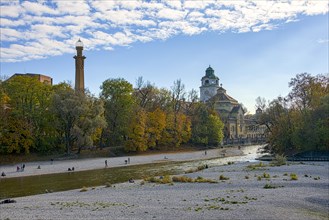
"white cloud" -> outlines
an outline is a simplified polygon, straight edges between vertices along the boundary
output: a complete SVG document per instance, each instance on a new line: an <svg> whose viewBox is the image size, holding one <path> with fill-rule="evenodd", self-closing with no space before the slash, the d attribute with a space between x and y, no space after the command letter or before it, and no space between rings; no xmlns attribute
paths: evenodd
<svg viewBox="0 0 329 220"><path fill-rule="evenodd" d="M25 21L23 20L12 20L5 18L0 18L0 22L1 26L6 27L15 27L23 25L25 25Z"/></svg>
<svg viewBox="0 0 329 220"><path fill-rule="evenodd" d="M21 35L22 34L18 31L13 29L7 28L0 28L0 35L1 41L15 41L19 39L20 39Z"/></svg>
<svg viewBox="0 0 329 220"><path fill-rule="evenodd" d="M187 13L188 12L176 10L167 8L160 10L157 15L160 18L175 20L180 20L184 18Z"/></svg>
<svg viewBox="0 0 329 220"><path fill-rule="evenodd" d="M288 1L274 0L265 1L255 0L242 1L215 0L145 1L138 0L132 1L112 0L108 1L76 0L65 1L61 0L15 1L6 1L2 0L0 4L0 22L2 47L0 52L1 62L12 62L42 58L74 52L74 45L79 37L84 41L86 50L112 50L117 46L129 46L135 42L148 42L158 39L164 40L180 34L195 35L207 31L227 32L232 31L237 33L253 31L271 30L288 22L297 21L300 15L315 15L328 13L328 1L312 0L292 0ZM327 40L319 39L318 43L328 43Z"/></svg>
<svg viewBox="0 0 329 220"><path fill-rule="evenodd" d="M28 13L33 14L39 15L48 14L58 14L58 11L55 10L41 3L42 4L34 2L24 1L22 4L22 5L26 10Z"/></svg>
<svg viewBox="0 0 329 220"><path fill-rule="evenodd" d="M16 3L9 3L9 5L0 5L1 17L10 17L15 18L19 17L22 12L23 14L24 9L19 5Z"/></svg>
<svg viewBox="0 0 329 220"><path fill-rule="evenodd" d="M74 15L85 15L89 14L90 10L90 8L87 2L83 0L70 0L68 1L58 0L53 1L56 3L57 7L57 9L59 12L60 13Z"/></svg>

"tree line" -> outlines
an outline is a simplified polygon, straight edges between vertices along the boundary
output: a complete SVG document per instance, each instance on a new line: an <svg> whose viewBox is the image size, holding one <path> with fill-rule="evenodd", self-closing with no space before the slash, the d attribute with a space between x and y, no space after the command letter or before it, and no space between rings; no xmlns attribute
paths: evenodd
<svg viewBox="0 0 329 220"><path fill-rule="evenodd" d="M286 97L280 96L267 104L265 99L260 97L256 98L256 107L262 109L264 113L258 118L258 123L265 125L268 131L268 150L275 153L290 155L305 151L329 151L329 80L328 75L321 75L313 76L307 73L297 74L289 83L291 90Z"/></svg>
<svg viewBox="0 0 329 220"><path fill-rule="evenodd" d="M135 87L123 78L108 79L102 82L100 96L96 97L89 92L75 92L69 84L64 82L56 85L50 85L39 82L36 77L16 76L0 82L0 154L44 153L64 152L68 154L75 152L79 153L83 149L99 147L123 146L126 151L145 151L149 149L158 149L177 148L186 143L196 144L204 146L211 145L218 145L223 139L223 124L218 114L209 107L198 101L198 93L194 90L187 92L181 80L175 80L171 89L159 88L149 82L145 82L142 77L138 78Z"/></svg>

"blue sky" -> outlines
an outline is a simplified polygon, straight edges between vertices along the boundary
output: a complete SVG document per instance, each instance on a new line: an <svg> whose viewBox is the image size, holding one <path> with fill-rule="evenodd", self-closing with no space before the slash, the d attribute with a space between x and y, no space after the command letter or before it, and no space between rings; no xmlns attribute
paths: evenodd
<svg viewBox="0 0 329 220"><path fill-rule="evenodd" d="M211 64L227 93L245 105L250 112L254 112L255 99L259 96L271 100L280 95L286 96L289 91L288 81L298 73L308 72L314 75L329 73L328 0L304 1L210 1L87 1L50 1L40 0L38 1L1 1L0 6L1 61L0 74L10 76L15 73L33 72L51 76L55 83L66 81L74 82L74 67L75 43L80 37L85 46L84 54L87 58L85 62L85 86L98 96L103 80L120 77L134 84L139 76L159 87L170 88L175 80L181 79L187 91L193 89L199 90L201 79L207 67Z"/></svg>

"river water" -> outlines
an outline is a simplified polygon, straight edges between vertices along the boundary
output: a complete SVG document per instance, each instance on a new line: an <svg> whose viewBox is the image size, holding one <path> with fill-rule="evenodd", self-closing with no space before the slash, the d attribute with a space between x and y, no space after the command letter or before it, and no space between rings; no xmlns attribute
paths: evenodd
<svg viewBox="0 0 329 220"><path fill-rule="evenodd" d="M157 163L120 167L84 171L42 175L36 176L16 177L14 178L0 179L0 199L17 197L40 194L48 192L55 192L76 189L84 187L90 187L125 182L131 178L136 179L140 179L153 176L182 174L187 170L195 168L201 165L207 164L209 166L218 166L226 164L229 162L244 162L248 161L252 162L261 155L258 151L260 145L256 145L241 148L245 155L241 156L237 156L193 161Z"/></svg>

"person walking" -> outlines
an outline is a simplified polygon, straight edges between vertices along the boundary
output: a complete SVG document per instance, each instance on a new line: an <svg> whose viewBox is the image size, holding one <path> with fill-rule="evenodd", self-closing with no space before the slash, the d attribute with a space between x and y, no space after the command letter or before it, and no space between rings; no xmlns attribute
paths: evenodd
<svg viewBox="0 0 329 220"><path fill-rule="evenodd" d="M108 167L108 164L106 159L105 162L105 167Z"/></svg>

